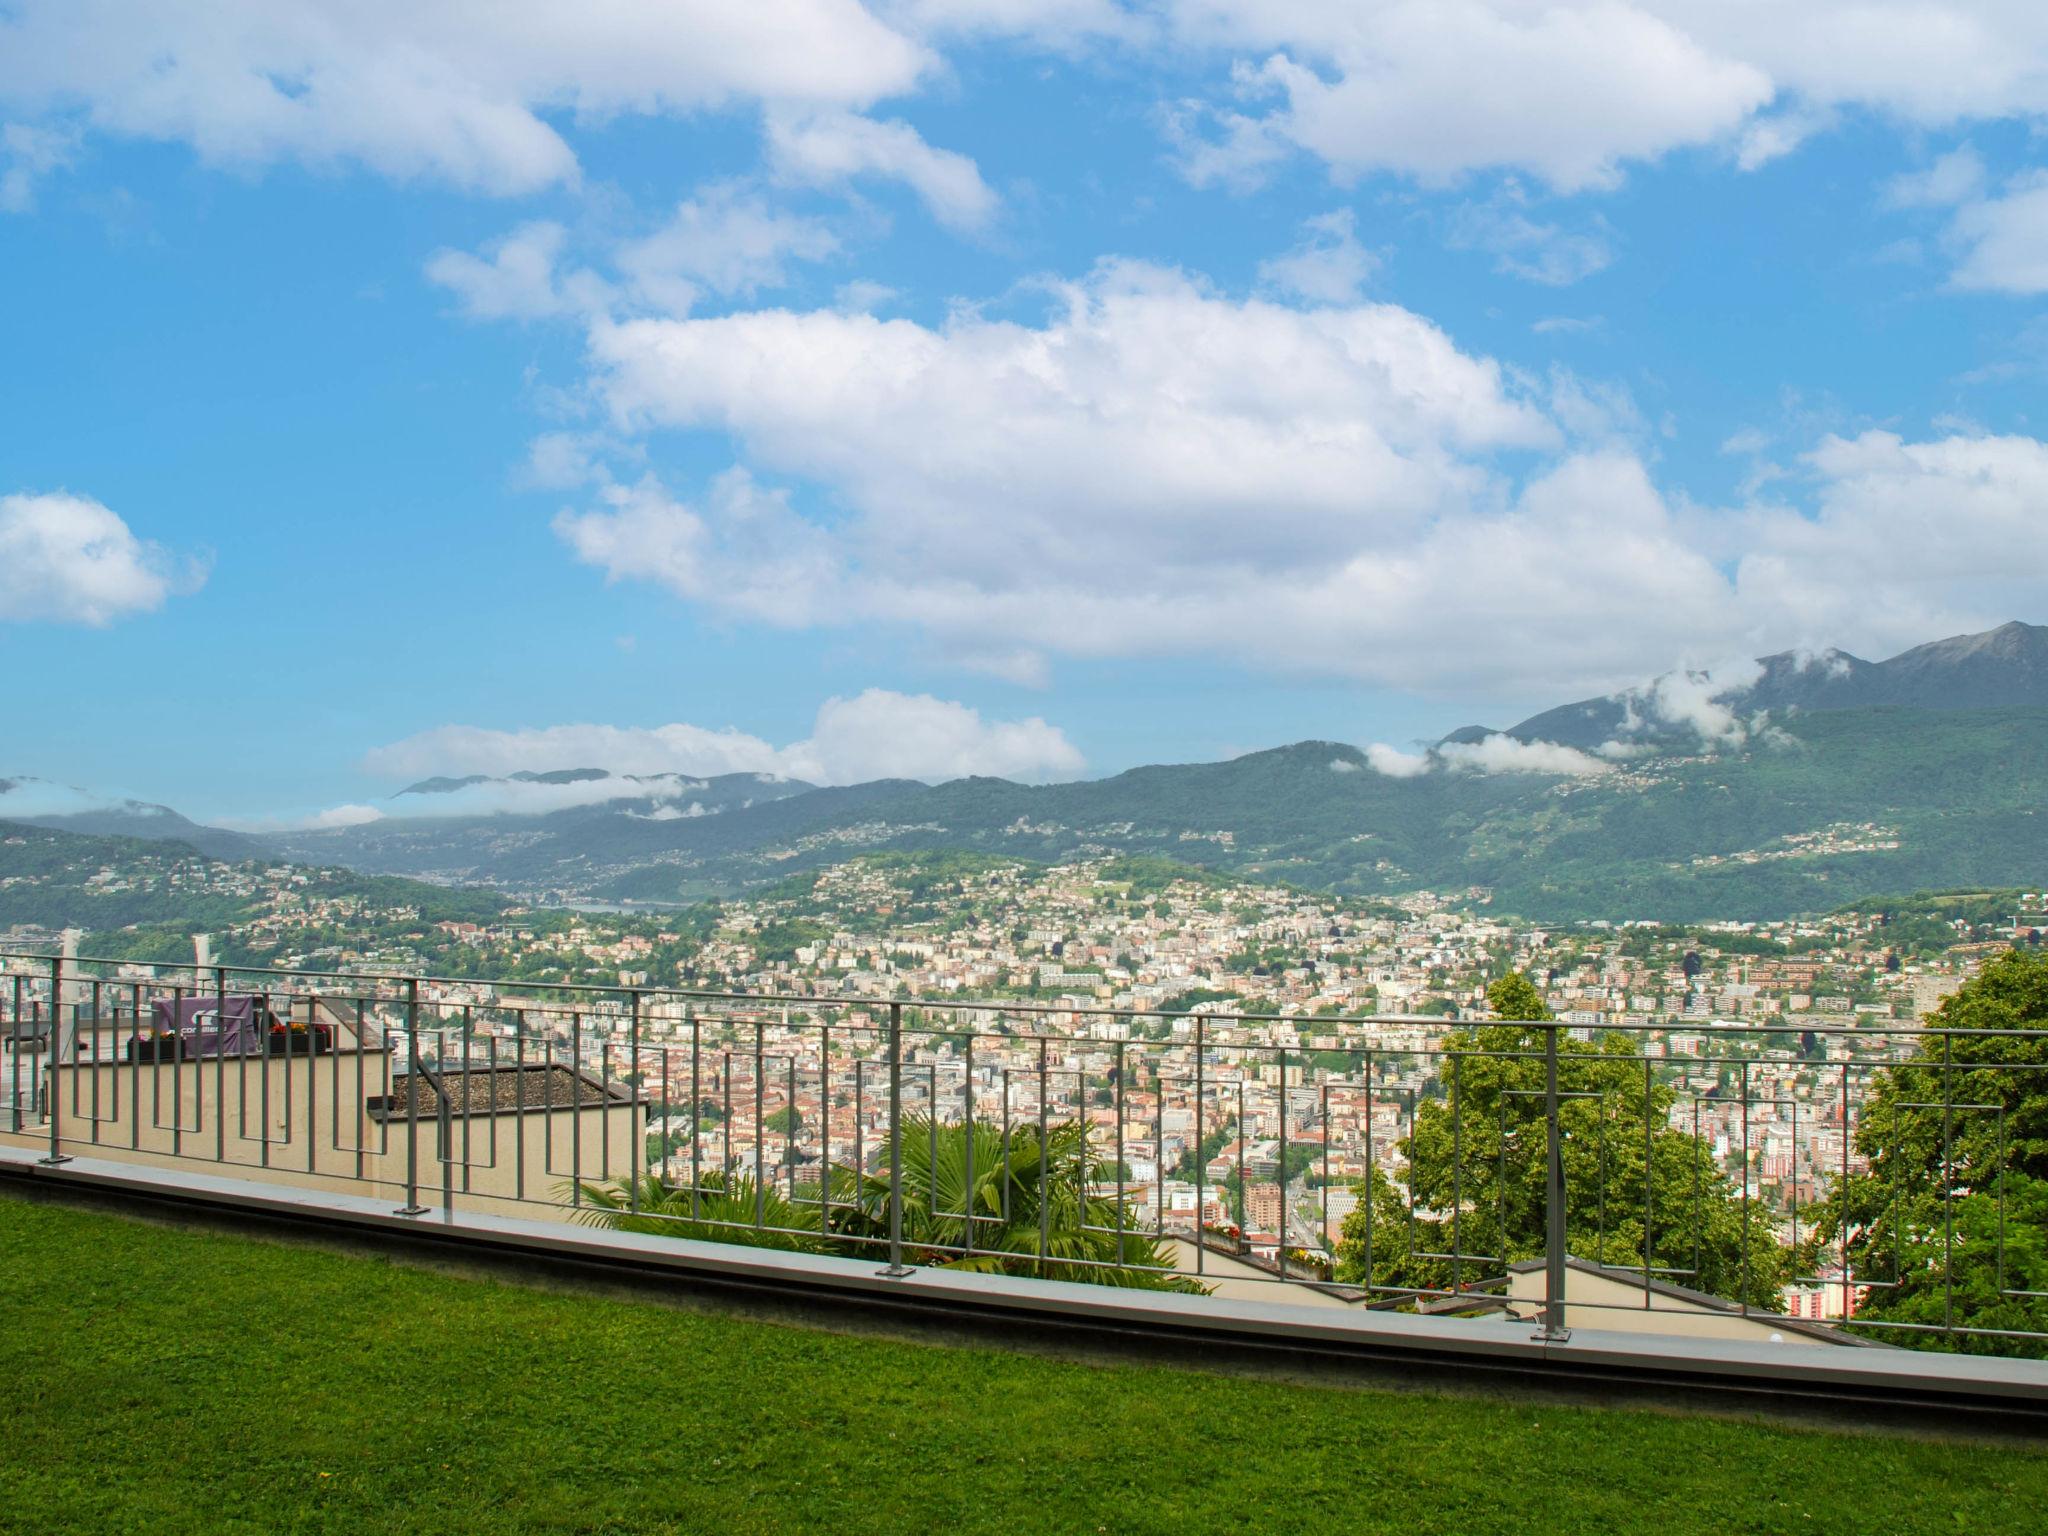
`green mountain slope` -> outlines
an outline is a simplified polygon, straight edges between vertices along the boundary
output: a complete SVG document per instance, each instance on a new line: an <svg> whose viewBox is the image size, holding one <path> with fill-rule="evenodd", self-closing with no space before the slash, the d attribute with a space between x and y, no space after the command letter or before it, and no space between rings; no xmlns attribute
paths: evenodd
<svg viewBox="0 0 2048 1536"><path fill-rule="evenodd" d="M1106 851L1153 854L1357 894L1486 888L1496 907L1543 919L1760 917L1834 908L1865 894L1975 884L2020 885L2048 880L2048 709L1934 712L1871 708L1815 714L1739 752L1640 759L1593 778L1438 771L1403 779L1375 773L1354 748L1312 741L1215 764L1144 768L1097 782L1035 787L977 778L931 788L903 786L844 815L771 828L734 812L703 842L670 848L664 862L609 881L600 889L646 898L754 884L865 849L958 847L1045 860Z"/></svg>

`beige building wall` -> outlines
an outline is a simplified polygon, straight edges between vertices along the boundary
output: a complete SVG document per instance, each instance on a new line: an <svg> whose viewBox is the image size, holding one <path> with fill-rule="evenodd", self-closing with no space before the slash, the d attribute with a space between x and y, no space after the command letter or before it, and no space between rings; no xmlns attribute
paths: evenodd
<svg viewBox="0 0 2048 1536"><path fill-rule="evenodd" d="M1174 1269L1203 1281L1219 1299L1243 1302L1278 1303L1340 1309L1354 1308L1357 1304L1304 1283L1281 1282L1272 1272L1212 1250L1201 1252L1198 1269L1195 1243L1177 1238L1168 1238L1163 1246L1172 1255Z"/></svg>
<svg viewBox="0 0 2048 1536"><path fill-rule="evenodd" d="M1646 1309L1644 1286L1572 1265L1567 1267L1564 1324L1568 1329L1601 1330L1747 1343L1821 1344L1798 1320L1755 1313L1726 1312L1676 1296L1652 1292ZM1545 1275L1541 1268L1511 1272L1507 1291L1510 1315L1535 1323L1540 1314L1545 1293Z"/></svg>
<svg viewBox="0 0 2048 1536"><path fill-rule="evenodd" d="M632 1176L644 1151L644 1106L629 1102L572 1108L530 1108L464 1116L382 1119L365 1105L388 1094L401 1070L383 1050L341 1049L320 1056L226 1057L159 1063L104 1062L59 1065L56 1090L59 1142L64 1153L405 1202L411 1165L420 1204L437 1208L450 1195L461 1209L533 1219L568 1219L575 1181L598 1183ZM0 1130L0 1143L40 1150L48 1147L47 1124L14 1133Z"/></svg>

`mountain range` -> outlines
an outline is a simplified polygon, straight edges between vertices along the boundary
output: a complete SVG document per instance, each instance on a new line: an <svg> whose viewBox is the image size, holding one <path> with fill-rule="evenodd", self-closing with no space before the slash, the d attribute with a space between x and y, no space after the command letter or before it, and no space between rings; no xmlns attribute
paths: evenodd
<svg viewBox="0 0 2048 1536"><path fill-rule="evenodd" d="M1738 668L1672 673L1636 688L1543 712L1503 732L1470 727L1412 754L1312 740L1218 763L1148 766L1100 780L1035 786L979 777L932 785L901 779L827 788L760 775L628 777L596 768L420 781L392 798L399 812L362 824L257 836L199 827L163 807L136 805L14 819L74 830L180 840L227 858L259 850L311 863L574 898L679 903L739 891L863 851L964 848L1047 861L1097 853L1147 853L1346 893L1479 892L1501 909L1538 919L1772 917L1910 889L2048 883L2048 627L2014 623L1870 662L1838 651L1770 656ZM0 818L15 781L0 780Z"/></svg>

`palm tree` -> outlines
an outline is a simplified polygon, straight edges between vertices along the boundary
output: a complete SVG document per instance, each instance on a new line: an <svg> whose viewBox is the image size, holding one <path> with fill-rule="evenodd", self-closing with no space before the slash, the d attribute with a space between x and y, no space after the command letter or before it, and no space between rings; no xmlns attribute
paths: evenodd
<svg viewBox="0 0 2048 1536"><path fill-rule="evenodd" d="M902 1237L915 1262L949 1268L1207 1295L1208 1287L1173 1270L1171 1254L1160 1242L1135 1228L1130 1213L1115 1196L1095 1192L1116 1176L1116 1166L1090 1156L1085 1125L1070 1121L1050 1126L1041 1145L1039 1126L1027 1123L1005 1132L993 1122L938 1123L927 1117L905 1117L902 1130ZM835 1231L862 1238L868 1251L889 1229L890 1181L886 1171L832 1170Z"/></svg>
<svg viewBox="0 0 2048 1536"><path fill-rule="evenodd" d="M744 1176L729 1178L715 1170L701 1173L694 1194L689 1182L670 1180L650 1172L638 1177L581 1185L582 1202L574 1218L582 1223L647 1234L802 1252L829 1253L836 1247L821 1229L818 1203L793 1201L779 1191Z"/></svg>

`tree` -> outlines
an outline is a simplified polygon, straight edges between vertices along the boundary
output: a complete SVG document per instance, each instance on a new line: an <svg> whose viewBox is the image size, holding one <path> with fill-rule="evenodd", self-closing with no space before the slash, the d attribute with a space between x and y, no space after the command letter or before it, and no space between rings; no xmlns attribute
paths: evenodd
<svg viewBox="0 0 2048 1536"><path fill-rule="evenodd" d="M1856 1318L1913 1325L1874 1334L1889 1343L1987 1353L2048 1355L2048 1340L1999 1337L2000 1330L2048 1333L2048 1301L2020 1293L2048 1291L2048 957L2014 949L1993 960L1929 1017L1936 1031L1994 1032L1926 1035L1910 1061L1877 1075L1858 1121L1854 1142L1868 1169L1839 1180L1822 1206L1802 1259L1809 1267L1838 1258L1865 1290Z"/></svg>
<svg viewBox="0 0 2048 1536"><path fill-rule="evenodd" d="M987 1120L935 1124L926 1117L905 1117L901 1141L902 1234L912 1261L955 1269L1204 1294L1208 1289L1191 1277L1173 1273L1170 1253L1140 1228L1115 1198L1094 1192L1117 1175L1115 1166L1091 1155L1085 1124L1066 1121L1049 1127L1042 1146L1035 1123L1004 1129ZM861 1250L870 1253L889 1231L890 1181L887 1173L834 1168L835 1232L866 1239Z"/></svg>
<svg viewBox="0 0 2048 1536"><path fill-rule="evenodd" d="M1496 981L1486 994L1498 1021L1447 1034L1441 1071L1445 1097L1420 1102L1400 1151L1407 1162L1408 1199L1378 1167L1345 1222L1339 1245L1340 1280L1445 1292L1496 1277L1512 1262L1540 1257L1545 1252L1548 1158L1544 1055L1552 1015L1531 981L1517 973ZM1787 1266L1763 1209L1746 1209L1701 1139L1669 1126L1674 1093L1646 1074L1629 1041L1617 1038L1597 1048L1557 1033L1568 1248L1575 1257L1620 1267L1650 1266L1693 1287L1774 1308Z"/></svg>
<svg viewBox="0 0 2048 1536"><path fill-rule="evenodd" d="M1173 1270L1172 1252L1139 1227L1131 1211L1099 1189L1117 1178L1118 1167L1091 1154L1085 1125L1069 1121L1049 1127L1042 1149L1035 1123L1003 1130L988 1120L936 1125L926 1118L905 1117L901 1152L902 1238L911 1263L1203 1295L1209 1287ZM833 1165L822 1175L831 1194L828 1210L816 1182L785 1193L744 1177L705 1171L696 1186L654 1175L582 1186L578 1221L653 1235L870 1258L887 1242L890 1223L889 1174Z"/></svg>
<svg viewBox="0 0 2048 1536"><path fill-rule="evenodd" d="M817 1203L793 1202L774 1189L744 1177L729 1178L715 1170L702 1172L694 1194L687 1180L670 1181L654 1174L581 1186L582 1204L574 1214L579 1222L652 1235L814 1253L832 1252L834 1247L821 1227Z"/></svg>

